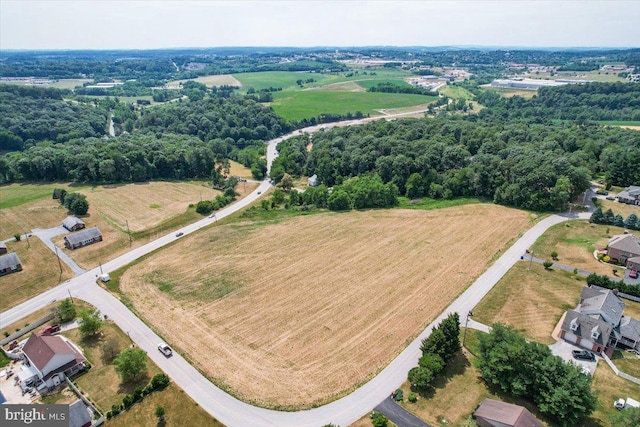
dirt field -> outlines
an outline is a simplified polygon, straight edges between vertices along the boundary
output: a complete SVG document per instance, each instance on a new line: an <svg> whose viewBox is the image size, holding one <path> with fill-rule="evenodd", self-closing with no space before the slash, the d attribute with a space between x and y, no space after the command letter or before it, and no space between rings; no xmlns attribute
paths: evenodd
<svg viewBox="0 0 640 427"><path fill-rule="evenodd" d="M224 75L214 75L198 77L192 80L206 85L208 87L227 85L232 86L242 87L242 83L238 80L232 75L228 74ZM178 80L167 83L167 86L174 87L178 87L182 83L184 83L191 80Z"/></svg>
<svg viewBox="0 0 640 427"><path fill-rule="evenodd" d="M217 227L184 239L174 246L143 261L126 272L120 282L121 289L133 300L136 308L174 347L187 354L194 364L218 384L244 400L264 406L280 408L306 408L329 401L347 392L379 371L487 267L487 261L531 224L525 212L492 205L468 205L432 211L390 210L317 215L292 218L269 224L243 223Z"/></svg>
<svg viewBox="0 0 640 427"><path fill-rule="evenodd" d="M571 274L561 271L546 271L542 265L534 263L530 267L528 262L519 262L507 273L489 293L473 310L474 320L489 325L500 322L513 326L528 339L547 344L551 344L556 341L550 335L562 315L569 307L574 308L578 302L581 290L586 284L584 277L577 281Z"/></svg>

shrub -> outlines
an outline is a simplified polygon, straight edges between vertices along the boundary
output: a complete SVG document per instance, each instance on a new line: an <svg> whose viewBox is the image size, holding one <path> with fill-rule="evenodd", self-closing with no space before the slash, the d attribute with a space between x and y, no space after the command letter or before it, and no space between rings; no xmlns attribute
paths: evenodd
<svg viewBox="0 0 640 427"><path fill-rule="evenodd" d="M123 399L123 406L125 410L129 409L133 404L134 403L134 399L133 396L127 394Z"/></svg>
<svg viewBox="0 0 640 427"><path fill-rule="evenodd" d="M108 411L106 414L106 418L107 420L111 419L112 415L111 411Z"/></svg>
<svg viewBox="0 0 640 427"><path fill-rule="evenodd" d="M551 254L552 259L556 259L558 257L558 253L557 251L553 251Z"/></svg>
<svg viewBox="0 0 640 427"><path fill-rule="evenodd" d="M607 263L610 262L611 259L610 256L606 255L603 257L603 261Z"/></svg>
<svg viewBox="0 0 640 427"><path fill-rule="evenodd" d="M402 401L403 401L403 390L401 389L397 389L393 394L393 396L394 400L399 402Z"/></svg>
<svg viewBox="0 0 640 427"><path fill-rule="evenodd" d="M544 268L548 270L549 269L553 266L553 262L549 261L544 261L543 264Z"/></svg>
<svg viewBox="0 0 640 427"><path fill-rule="evenodd" d="M17 234L14 234L15 241L20 241L21 239L21 235L19 233L15 233Z"/></svg>
<svg viewBox="0 0 640 427"><path fill-rule="evenodd" d="M408 396L408 401L412 403L415 403L417 400L417 395L415 393L411 392Z"/></svg>
<svg viewBox="0 0 640 427"><path fill-rule="evenodd" d="M169 378L164 374L161 373L156 375L152 378L151 385L154 391L155 390L160 390L165 388L169 383Z"/></svg>
<svg viewBox="0 0 640 427"><path fill-rule="evenodd" d="M142 400L143 391L143 387L138 387L134 390L133 394L133 398L134 402L138 402L138 401Z"/></svg>
<svg viewBox="0 0 640 427"><path fill-rule="evenodd" d="M8 331L5 330L3 333L4 337L8 337L10 335Z"/></svg>
<svg viewBox="0 0 640 427"><path fill-rule="evenodd" d="M154 390L151 384L149 384L144 388L142 393L144 397L145 396L151 394Z"/></svg>

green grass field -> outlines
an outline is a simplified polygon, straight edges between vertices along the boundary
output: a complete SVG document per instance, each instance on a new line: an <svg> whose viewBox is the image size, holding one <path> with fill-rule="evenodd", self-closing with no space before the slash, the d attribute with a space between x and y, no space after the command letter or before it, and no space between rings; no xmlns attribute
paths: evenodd
<svg viewBox="0 0 640 427"><path fill-rule="evenodd" d="M288 120L297 120L317 116L322 113L344 114L359 111L365 114L375 115L381 114L375 110L407 107L432 102L437 98L421 95L386 93L354 92L301 91L303 92L278 92L274 94L274 100L271 105L276 113Z"/></svg>
<svg viewBox="0 0 640 427"><path fill-rule="evenodd" d="M266 89L270 87L278 88L279 87L284 90L298 90L300 89L296 82L299 80L315 79L317 82L305 84L305 87L316 87L322 84L328 83L332 76L318 73L294 72L283 72L276 71L272 72L258 72L234 74L233 76L242 83L243 90L253 87L256 90Z"/></svg>
<svg viewBox="0 0 640 427"><path fill-rule="evenodd" d="M402 87L412 87L409 83L405 82L401 76L396 78L375 78L359 80L354 80L358 85L366 89L374 87L382 83L391 83L397 86Z"/></svg>
<svg viewBox="0 0 640 427"><path fill-rule="evenodd" d="M42 184L30 184L13 184L0 186L0 209L4 209L13 207L45 198L50 198L54 188L63 188L69 191L77 191L81 189L81 187L71 187L68 183L62 184L50 183Z"/></svg>
<svg viewBox="0 0 640 427"><path fill-rule="evenodd" d="M470 92L465 88L454 85L444 85L438 89L438 93L439 92L453 99L460 99L471 100L475 98L474 94Z"/></svg>
<svg viewBox="0 0 640 427"><path fill-rule="evenodd" d="M640 121L598 121L597 123L605 125L614 126L640 126Z"/></svg>

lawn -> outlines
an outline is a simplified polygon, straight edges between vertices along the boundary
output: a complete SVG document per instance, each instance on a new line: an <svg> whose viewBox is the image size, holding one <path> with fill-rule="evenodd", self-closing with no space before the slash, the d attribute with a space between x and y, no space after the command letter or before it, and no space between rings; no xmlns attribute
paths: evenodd
<svg viewBox="0 0 640 427"><path fill-rule="evenodd" d="M513 89L493 87L487 86L482 89L495 92L505 97L520 96L524 98L531 98L535 95L537 95L537 91L533 90L525 90Z"/></svg>
<svg viewBox="0 0 640 427"><path fill-rule="evenodd" d="M173 87L178 87L182 84L188 81L193 81L204 84L208 87L227 85L228 86L232 86L241 87L243 84L232 75L228 74L222 74L220 75L215 75L201 76L194 79L184 80L177 80L168 82L166 86Z"/></svg>
<svg viewBox="0 0 640 427"><path fill-rule="evenodd" d="M640 357L633 353L625 351L616 350L612 358L611 359L618 369L627 374L640 379ZM626 310L625 306L625 315L627 315Z"/></svg>
<svg viewBox="0 0 640 427"><path fill-rule="evenodd" d="M381 114L376 110L406 107L424 104L434 101L435 97L411 94L356 92L299 91L301 92L274 92L274 100L271 105L275 112L284 118L290 120L299 120L305 118L315 117L322 113L343 114L359 111L366 115L374 115Z"/></svg>
<svg viewBox="0 0 640 427"><path fill-rule="evenodd" d="M530 226L529 216L525 212L488 204L476 204L429 211L398 209L343 213L330 213L282 218L276 221L247 220L213 227L191 236L129 268L120 279L120 289L132 301L137 312L208 377L241 399L263 406L283 409L306 408L327 402L345 394L374 375L487 268L489 260L512 239Z"/></svg>
<svg viewBox="0 0 640 427"><path fill-rule="evenodd" d="M305 84L305 87L315 87L333 79L330 75L318 73L300 72L272 71L266 72L255 72L234 74L233 77L239 81L245 89L252 87L257 91L263 89L267 89L271 87L276 88L282 88L283 91L300 89L296 82L300 80L304 81L310 79L316 80L317 82Z"/></svg>
<svg viewBox="0 0 640 427"><path fill-rule="evenodd" d="M578 303L581 290L586 284L584 278L577 279L570 273L558 270L545 270L543 266L534 263L530 266L528 262L519 262L513 267L506 274L479 303L473 310L473 319L481 323L491 325L497 322L501 322L512 326L528 339L551 345L555 341L550 335L564 312L569 308L574 308Z"/></svg>
<svg viewBox="0 0 640 427"><path fill-rule="evenodd" d="M473 100L475 97L475 95L464 88L453 84L448 84L440 87L437 91L453 99L458 99Z"/></svg>
<svg viewBox="0 0 640 427"><path fill-rule="evenodd" d="M589 419L592 422L586 427L595 426L610 426L609 417L617 412L613 405L614 401L620 398L630 397L640 401L640 387L634 383L617 376L603 360L600 360L594 375L592 387L598 394L598 401L596 409Z"/></svg>
<svg viewBox="0 0 640 427"><path fill-rule="evenodd" d="M620 214L626 219L630 214L635 213L640 218L640 206L636 206L623 203L618 203L617 201L603 200L598 200L603 212L610 208L615 215ZM611 230L616 230L620 230L617 228L612 226Z"/></svg>
<svg viewBox="0 0 640 427"><path fill-rule="evenodd" d="M71 270L62 262L59 266L56 255L37 238L33 237L16 242L8 242L7 247L10 252L16 251L22 265L22 271L6 275L0 277L0 312L15 306L73 277ZM60 265L62 269L62 274L60 274Z"/></svg>
<svg viewBox="0 0 640 427"><path fill-rule="evenodd" d="M354 80L357 84L365 89L368 89L376 86L380 84L384 84L388 83L401 87L408 88L413 87L405 81L403 77L398 77L396 78L374 78L362 80Z"/></svg>
<svg viewBox="0 0 640 427"><path fill-rule="evenodd" d="M633 126L635 127L640 126L640 121L598 121L597 123L605 125L614 126Z"/></svg>
<svg viewBox="0 0 640 427"><path fill-rule="evenodd" d="M68 191L76 191L80 188L84 187L73 186L66 183L46 183L42 184L38 183L29 184L12 184L0 186L0 210L2 210L18 206L41 199L51 199L54 188L62 188Z"/></svg>
<svg viewBox="0 0 640 427"><path fill-rule="evenodd" d="M609 238L617 234L621 234L623 230L619 227L591 224L585 219L558 224L552 227L541 236L532 247L535 256L539 258L550 259L553 251L557 251L560 264L583 269L600 274L605 274L613 277L614 267L597 261L593 256L594 249L603 249L607 246ZM622 276L623 268L615 268L618 273L618 278ZM637 231L633 234L640 235Z"/></svg>

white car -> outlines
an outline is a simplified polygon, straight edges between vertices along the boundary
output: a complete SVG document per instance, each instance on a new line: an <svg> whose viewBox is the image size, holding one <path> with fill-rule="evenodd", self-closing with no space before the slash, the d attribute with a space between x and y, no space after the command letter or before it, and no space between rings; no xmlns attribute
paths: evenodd
<svg viewBox="0 0 640 427"><path fill-rule="evenodd" d="M158 350L166 357L168 357L172 356L172 349L165 343L160 343L158 346Z"/></svg>

